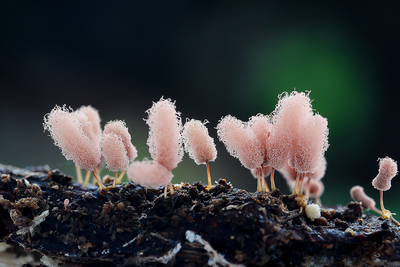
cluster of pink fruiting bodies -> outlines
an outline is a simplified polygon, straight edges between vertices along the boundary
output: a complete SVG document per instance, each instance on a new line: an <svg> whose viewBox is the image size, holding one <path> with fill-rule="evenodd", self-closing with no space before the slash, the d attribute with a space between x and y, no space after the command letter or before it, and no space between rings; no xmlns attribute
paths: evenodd
<svg viewBox="0 0 400 267"><path fill-rule="evenodd" d="M182 125L180 114L171 100L162 98L147 111L148 117L146 121L150 129L147 142L152 160L134 161L138 154L131 142L131 137L124 122L118 120L108 122L101 132L99 112L90 106L85 106L73 111L65 107L56 106L44 119L44 128L49 131L51 136L66 158L74 161L78 172L78 182L83 182L79 168L87 169L86 185L91 172L97 180L100 190L104 188L97 172L103 157L109 170L116 172L113 187L120 182L125 170L129 179L138 184L152 188L165 186L165 195L168 184L173 195L172 171L183 158L184 149L197 164L207 164L208 189L212 188L209 166L209 162L216 159L217 153L213 139L209 135L205 123L198 120L188 120ZM324 189L320 180L324 176L326 165L324 154L328 147L328 135L327 120L318 114L314 113L308 93L294 91L281 94L275 110L269 115L259 114L250 118L248 122L244 122L230 115L223 117L216 127L219 139L224 143L229 153L240 160L241 164L252 171L258 181L257 192L270 191L264 177L270 174L272 191L276 190L274 183L274 170L280 171L293 189L293 195L302 194L303 182L306 182L306 197L311 193L318 199ZM117 177L118 171L122 171L122 175Z"/></svg>
<svg viewBox="0 0 400 267"><path fill-rule="evenodd" d="M57 106L44 118L44 128L49 131L51 136L66 158L73 161L77 167L77 182L84 183L79 168L86 169L85 186L92 172L101 189L105 188L97 174L104 157L108 169L116 173L112 188L119 184L126 170L129 180L146 187L153 188L164 186L166 197L168 184L172 195L174 193L171 181L173 177L172 171L183 158L184 149L197 164L207 164L208 189L212 188L209 166L209 162L216 160L217 152L213 139L209 135L204 122L192 119L182 125L180 114L171 100L162 98L147 111L148 117L146 121L150 129L147 142L152 160L134 161L137 156L137 151L131 142L131 137L124 122L118 120L107 122L102 132L98 111L89 106L84 106L75 111ZM274 171L278 170L293 190L293 195L301 195L305 181L305 197L314 196L318 202L324 188L321 180L325 173L327 163L324 154L328 147L328 136L327 119L318 114L314 113L308 93L294 91L279 95L279 100L274 111L269 115L259 114L250 118L248 122L244 122L230 115L223 117L216 126L218 136L232 156L238 158L243 166L249 169L258 182L257 191L270 192L264 177L270 175L272 192L276 190L274 180ZM390 181L397 173L397 163L387 157L380 160L379 174L373 181L373 186L381 192L381 211L375 208L375 202L364 194L362 187L356 186L351 191L351 195L354 199L363 203L364 208L374 210L385 217L391 217L391 213L383 207L382 191L390 189ZM118 178L118 171L122 172Z"/></svg>

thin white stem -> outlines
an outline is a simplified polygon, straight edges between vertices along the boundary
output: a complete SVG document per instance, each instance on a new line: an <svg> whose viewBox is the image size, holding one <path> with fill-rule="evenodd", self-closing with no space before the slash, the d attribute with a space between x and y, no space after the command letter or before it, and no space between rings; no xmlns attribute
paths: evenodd
<svg viewBox="0 0 400 267"><path fill-rule="evenodd" d="M256 169L257 175L257 191L258 193L262 191L261 181L260 172L259 168Z"/></svg>
<svg viewBox="0 0 400 267"><path fill-rule="evenodd" d="M80 184L83 184L83 180L81 171L80 166L79 168L76 164L75 166L77 178L77 182Z"/></svg>
<svg viewBox="0 0 400 267"><path fill-rule="evenodd" d="M298 195L297 194L297 189L299 182L300 174L298 173L297 172L296 177L295 183L292 194L294 196Z"/></svg>
<svg viewBox="0 0 400 267"><path fill-rule="evenodd" d="M170 192L171 195L174 195L175 194L173 186L171 182L169 182Z"/></svg>
<svg viewBox="0 0 400 267"><path fill-rule="evenodd" d="M270 181L271 179L271 188L272 192L275 192L276 190L274 179L274 173L275 169L273 167L271 170Z"/></svg>
<svg viewBox="0 0 400 267"><path fill-rule="evenodd" d="M84 185L86 188L88 184L90 179L91 173L90 171L87 171L85 177Z"/></svg>
<svg viewBox="0 0 400 267"><path fill-rule="evenodd" d="M93 174L98 183L99 187L100 190L104 189L104 186L101 181L98 177L95 171L92 171Z"/></svg>
<svg viewBox="0 0 400 267"><path fill-rule="evenodd" d="M207 190L211 189L213 187L212 185L210 171L209 166L209 162L210 161L206 160L207 173L208 179L208 183Z"/></svg>
<svg viewBox="0 0 400 267"><path fill-rule="evenodd" d="M303 185L305 178L305 173L303 173L302 175L301 173L300 180L300 184L298 186L298 190L297 194L300 195L301 195L303 190L301 189L303 189Z"/></svg>
<svg viewBox="0 0 400 267"><path fill-rule="evenodd" d="M120 184L122 179L123 179L125 173L125 169L119 176L117 180L117 184Z"/></svg>
<svg viewBox="0 0 400 267"><path fill-rule="evenodd" d="M270 191L267 183L265 179L265 168L263 164L261 167L262 179L263 187L263 191L267 192L269 193Z"/></svg>
<svg viewBox="0 0 400 267"><path fill-rule="evenodd" d="M118 171L117 171L114 178L113 185L112 187L115 188L116 186L116 182L118 174Z"/></svg>

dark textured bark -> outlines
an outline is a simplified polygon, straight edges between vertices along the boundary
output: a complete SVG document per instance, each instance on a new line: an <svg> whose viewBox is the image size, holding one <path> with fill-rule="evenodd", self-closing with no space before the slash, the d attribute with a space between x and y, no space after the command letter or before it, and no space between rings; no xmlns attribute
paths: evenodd
<svg viewBox="0 0 400 267"><path fill-rule="evenodd" d="M175 185L175 195L164 198L162 189L145 189L132 183L128 183L100 192L97 188L86 189L72 182L72 178L57 171L51 171L42 167L23 169L0 165L1 180L0 187L0 234L2 239L18 243L28 251L36 251L44 255L46 261L54 260L64 266L227 266L322 266L326 265L349 266L400 264L399 227L393 221L363 214L360 204L351 202L345 207L323 208L321 218L311 221L297 205L293 197L282 195L278 190L275 194L259 193L249 193L243 190L233 188L224 179L208 191L201 183ZM64 199L69 199L69 204L64 204Z"/></svg>

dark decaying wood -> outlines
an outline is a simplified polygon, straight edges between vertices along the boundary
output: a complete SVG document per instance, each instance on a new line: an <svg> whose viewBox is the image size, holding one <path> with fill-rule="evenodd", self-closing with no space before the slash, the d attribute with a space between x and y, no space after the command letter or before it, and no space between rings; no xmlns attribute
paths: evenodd
<svg viewBox="0 0 400 267"><path fill-rule="evenodd" d="M268 193L251 193L233 187L223 179L208 191L201 183L175 185L175 195L164 198L162 189L146 189L129 182L101 192L96 188L87 189L73 182L71 177L44 167L21 169L9 166L0 165L1 180L0 185L0 240L17 243L29 252L38 252L43 255L42 262L48 266L131 266L344 266L376 266L400 264L400 250L399 227L390 220L384 220L375 216L363 214L360 204L352 202L345 207L323 208L319 219L311 221L297 205L293 197L282 194L278 191L272 195Z"/></svg>

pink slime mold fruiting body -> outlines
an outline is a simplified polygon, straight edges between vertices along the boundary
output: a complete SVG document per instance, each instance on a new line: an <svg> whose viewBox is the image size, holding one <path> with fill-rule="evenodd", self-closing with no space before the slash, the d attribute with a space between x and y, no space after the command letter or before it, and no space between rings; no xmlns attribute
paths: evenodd
<svg viewBox="0 0 400 267"><path fill-rule="evenodd" d="M131 142L131 137L125 123L119 120L115 120L107 123L104 128L103 134L103 138L101 144L102 153L107 164L107 168L111 171L116 172L116 174L113 183L113 187L115 187L117 183L117 179L118 171L123 171L118 179L118 183L121 180L125 171L128 167L129 163L134 160L137 156L137 151Z"/></svg>
<svg viewBox="0 0 400 267"><path fill-rule="evenodd" d="M212 188L211 178L209 168L209 162L215 160L217 156L217 151L214 142L213 138L209 137L208 131L205 125L201 121L192 119L186 122L183 128L182 134L185 150L194 161L198 164L206 164L207 170L208 179L208 183L207 190Z"/></svg>
<svg viewBox="0 0 400 267"><path fill-rule="evenodd" d="M218 137L225 145L228 152L234 157L239 159L242 165L250 170L260 167L264 160L264 156L262 152L262 145L257 139L254 133L245 123L234 117L229 114L221 119L216 128Z"/></svg>
<svg viewBox="0 0 400 267"><path fill-rule="evenodd" d="M391 181L393 177L397 175L397 162L392 159L388 157L386 157L382 159L378 159L379 161L379 171L377 176L372 180L372 184L375 189L380 190L380 200L381 208L383 215L384 218L392 218L392 213L384 208L383 199L383 191L386 191L390 189L391 185Z"/></svg>
<svg viewBox="0 0 400 267"><path fill-rule="evenodd" d="M56 145L60 147L64 156L65 156L67 160L72 160L79 167L87 170L93 172L99 184L100 189L104 188L101 182L94 172L96 167L101 163L101 154L100 147L94 143L83 130L80 121L64 106L62 107L56 106L50 113L45 116L44 121L44 126L45 130L48 130Z"/></svg>
<svg viewBox="0 0 400 267"><path fill-rule="evenodd" d="M165 99L161 98L158 102L154 103L150 109L146 111L148 114L148 118L146 121L150 129L147 143L152 158L169 171L177 167L178 163L182 161L183 155L182 138L181 136L182 124L179 111L177 113L175 105L170 99ZM174 194L173 188L171 182L169 182L171 194Z"/></svg>
<svg viewBox="0 0 400 267"><path fill-rule="evenodd" d="M102 138L101 119L98 110L90 106L82 106L78 109L72 113L79 121L81 123L83 131L87 134L90 139L99 147ZM77 177L79 183L83 183L86 187L88 183L90 178L90 171L87 172L84 183L83 181L80 168L76 166ZM100 167L101 163L95 168L97 173Z"/></svg>
<svg viewBox="0 0 400 267"><path fill-rule="evenodd" d="M376 190L386 191L389 190L391 186L391 181L394 176L396 176L397 172L397 163L392 159L388 157L386 157L382 159L379 159L379 172L377 176L373 179L372 184Z"/></svg>
<svg viewBox="0 0 400 267"><path fill-rule="evenodd" d="M264 191L269 192L269 189L265 180L265 176L268 176L271 172L271 168L269 165L269 160L267 156L267 146L270 135L271 135L272 125L270 121L270 117L262 114L258 114L257 116L252 116L249 120L248 124L251 129L254 133L257 139L261 145L261 151L264 157L264 161L261 167L261 172L262 188L260 184L259 178L258 180L257 192ZM268 174L265 172L268 171Z"/></svg>
<svg viewBox="0 0 400 267"><path fill-rule="evenodd" d="M270 161L269 165L273 168L271 174L271 187L274 183L274 169L278 170L284 168L288 160L291 167L293 167L292 160L294 151L294 147L297 142L298 134L303 123L312 113L311 101L308 95L302 92L293 91L290 94L286 93L279 95L279 100L274 111L273 111L271 119L273 126L267 147L267 156ZM275 191L274 187L271 191Z"/></svg>

